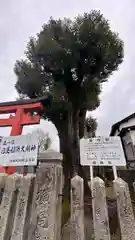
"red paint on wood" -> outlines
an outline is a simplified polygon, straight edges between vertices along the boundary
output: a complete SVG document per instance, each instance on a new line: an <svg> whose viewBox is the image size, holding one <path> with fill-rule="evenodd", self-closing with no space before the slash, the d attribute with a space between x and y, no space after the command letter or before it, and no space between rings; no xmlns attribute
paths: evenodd
<svg viewBox="0 0 135 240"><path fill-rule="evenodd" d="M0 119L0 127L5 127L10 126L12 127L10 135L13 136L21 135L22 134L23 126L28 125L39 124L40 122L40 117L39 115L31 116L30 112L37 112L41 110L43 108L41 103L39 102L37 103L20 105L12 106L6 106L0 107L0 114L11 113L15 113L15 116L11 115L10 116L8 119ZM4 170L9 174L13 174L15 170L15 167L9 167ZM0 169L0 173L1 171L3 169Z"/></svg>
<svg viewBox="0 0 135 240"><path fill-rule="evenodd" d="M26 112L37 112L43 108L41 103L39 102L35 103L29 104L20 105L8 106L1 106L0 109L0 114L4 114L8 113L6 114L10 113L14 113L18 110L16 109L22 109Z"/></svg>

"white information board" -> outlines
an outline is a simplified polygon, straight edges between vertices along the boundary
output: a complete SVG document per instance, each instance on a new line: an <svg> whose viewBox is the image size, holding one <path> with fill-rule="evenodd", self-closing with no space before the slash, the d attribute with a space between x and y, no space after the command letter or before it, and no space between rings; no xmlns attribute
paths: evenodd
<svg viewBox="0 0 135 240"><path fill-rule="evenodd" d="M101 137L91 138L85 139L87 138L82 138L80 141L80 159L81 165L94 166L126 166L126 162L120 137L116 136L117 137Z"/></svg>
<svg viewBox="0 0 135 240"><path fill-rule="evenodd" d="M38 135L36 134L26 134L28 135L13 136L7 137L3 137L0 144L0 166L33 166L37 165L38 144Z"/></svg>

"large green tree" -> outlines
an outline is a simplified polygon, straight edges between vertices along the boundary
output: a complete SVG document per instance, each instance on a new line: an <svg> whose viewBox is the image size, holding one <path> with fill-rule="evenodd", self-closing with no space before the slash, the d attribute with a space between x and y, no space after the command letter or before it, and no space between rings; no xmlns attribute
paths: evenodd
<svg viewBox="0 0 135 240"><path fill-rule="evenodd" d="M62 19L55 20L51 18L48 23L44 24L41 30L35 38L30 38L25 54L25 59L16 62L14 69L17 77L17 81L15 86L19 94L26 97L33 98L47 94L52 95L52 102L51 107L47 109L43 117L52 121L55 125L58 131L60 139L60 149L64 156L64 172L66 178L71 177L73 170L81 173L82 169L79 163L79 138L83 137L84 133L84 128L86 115L86 111L90 111L93 110L99 106L99 96L102 84L107 81L109 76L117 69L123 58L123 42L116 33L111 31L109 23L99 11L90 11L88 14L80 15L73 20L68 19L60 20Z"/></svg>

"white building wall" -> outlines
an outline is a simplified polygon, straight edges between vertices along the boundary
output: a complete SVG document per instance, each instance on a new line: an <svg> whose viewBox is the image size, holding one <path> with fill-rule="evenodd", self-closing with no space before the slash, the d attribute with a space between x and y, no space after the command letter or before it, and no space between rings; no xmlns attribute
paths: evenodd
<svg viewBox="0 0 135 240"><path fill-rule="evenodd" d="M134 126L135 126L135 118L133 118L129 120L128 121L121 124L120 124L119 128L120 132L123 128ZM133 145L135 145L135 130L130 130L131 140L132 138ZM118 131L116 131L116 135L118 135Z"/></svg>
<svg viewBox="0 0 135 240"><path fill-rule="evenodd" d="M120 133L119 132L117 129L114 135L115 136L116 136Z"/></svg>
<svg viewBox="0 0 135 240"><path fill-rule="evenodd" d="M135 130L131 130L130 133L133 144L134 146L135 144Z"/></svg>
<svg viewBox="0 0 135 240"><path fill-rule="evenodd" d="M128 122L121 123L119 129L122 130L120 129L125 128L131 126L135 126L135 118L133 118L127 121Z"/></svg>
<svg viewBox="0 0 135 240"><path fill-rule="evenodd" d="M135 118L133 118L131 119L126 122L120 124L119 128L120 132L123 128L134 126L135 126ZM134 145L135 145L135 130L130 130L131 137ZM116 136L120 133L119 132L117 129L114 135Z"/></svg>
<svg viewBox="0 0 135 240"><path fill-rule="evenodd" d="M125 151L126 156L128 160L129 163L130 161L130 167L134 168L135 170L135 130L129 130L129 131L127 129L127 131L122 138ZM129 129L133 126L135 126L135 118L133 118L125 122L120 124L119 128L119 132L117 129L114 135L117 136L122 129L127 128L129 127Z"/></svg>

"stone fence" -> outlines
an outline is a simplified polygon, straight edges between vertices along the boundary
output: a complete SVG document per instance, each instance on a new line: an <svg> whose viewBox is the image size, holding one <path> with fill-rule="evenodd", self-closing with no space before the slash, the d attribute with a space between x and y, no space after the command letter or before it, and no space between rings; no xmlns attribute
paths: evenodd
<svg viewBox="0 0 135 240"><path fill-rule="evenodd" d="M49 240L60 239L61 235L61 202L62 180L62 168L61 164L62 160L62 155L58 153L52 151L50 152L48 151L44 154L40 155L38 159L40 163L35 176L31 174L24 176L20 174L16 174L11 176L3 175L5 174L0 175L0 240Z"/></svg>
<svg viewBox="0 0 135 240"><path fill-rule="evenodd" d="M48 151L47 152L39 156L40 164L35 175L22 176L21 174L16 174L12 176L0 175L0 240L62 240L61 227L62 195L63 180L62 169L62 155L59 153ZM100 178L96 177L91 181L92 199L92 206L94 234L94 239L99 240L111 240L108 216L108 210L106 200L105 184ZM119 178L113 181L114 190L116 197L117 208L120 227L121 239L124 240L135 240L135 221L128 186L126 182ZM84 217L83 179L76 175L71 181L71 214L69 223L70 235L69 240L86 240L85 234Z"/></svg>

